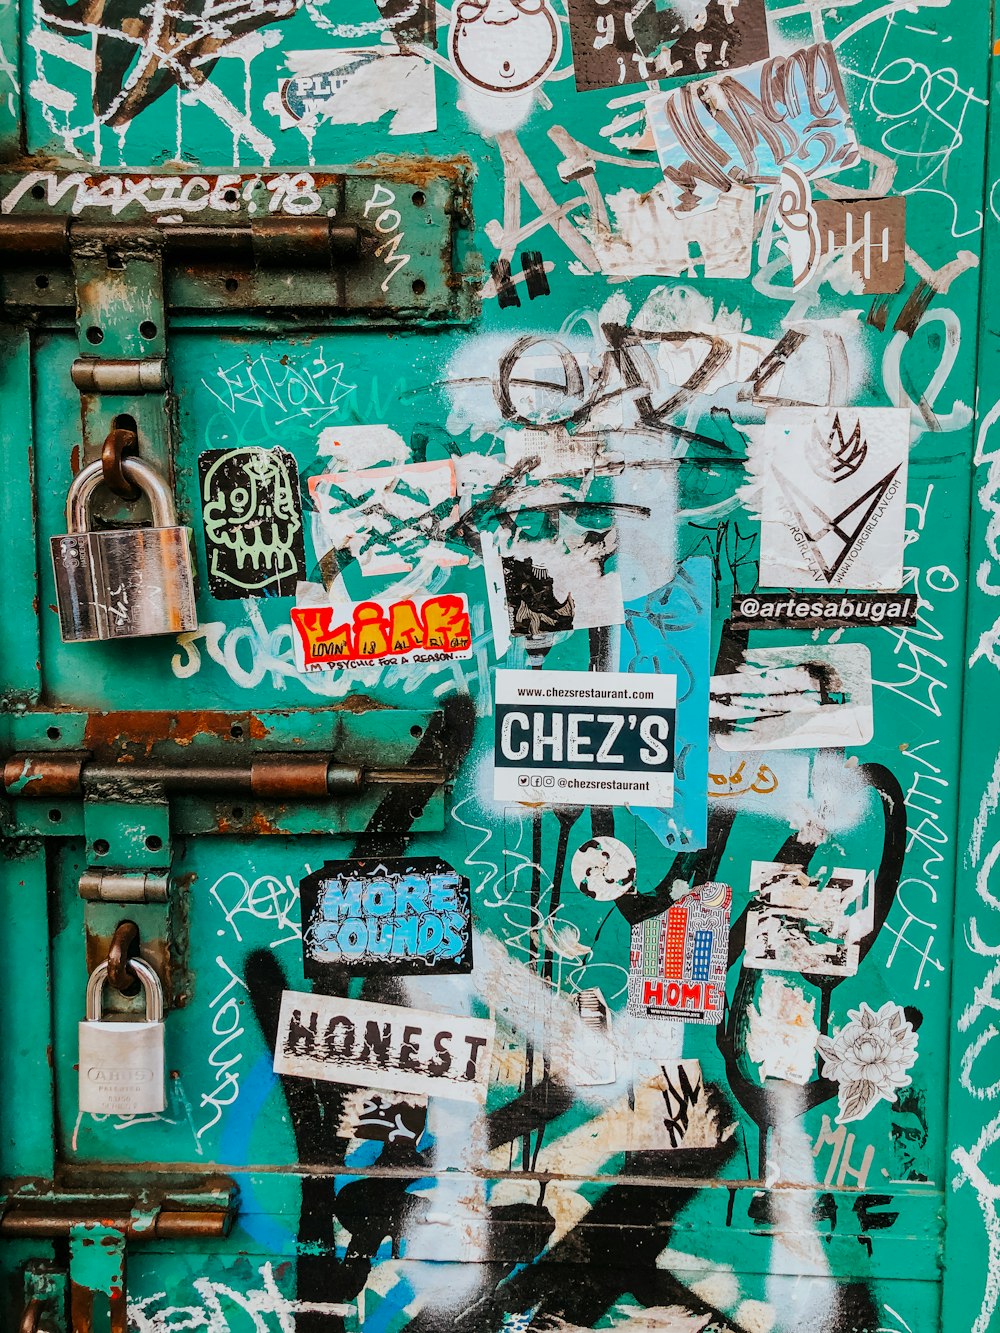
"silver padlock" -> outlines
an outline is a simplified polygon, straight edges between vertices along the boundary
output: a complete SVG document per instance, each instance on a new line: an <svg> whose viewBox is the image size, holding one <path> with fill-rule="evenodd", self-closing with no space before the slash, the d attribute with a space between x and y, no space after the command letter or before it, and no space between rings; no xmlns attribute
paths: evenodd
<svg viewBox="0 0 1000 1333"><path fill-rule="evenodd" d="M153 526L101 531L90 531L90 500L103 479L103 466L99 459L83 468L73 480L67 498L67 534L50 539L62 640L68 642L114 639L180 633L198 628L190 548L190 529L177 526L173 500L163 477L152 467L135 458L125 458L120 462L126 478L144 492L152 505Z"/></svg>
<svg viewBox="0 0 1000 1333"><path fill-rule="evenodd" d="M159 978L154 970L140 959L132 959L129 964L141 981L145 997L146 1017L144 1021L102 1020L103 994L108 972L108 962L101 963L90 976L87 989L86 1019L79 1023L79 1108L82 1112L120 1116L160 1112L165 1109L163 993Z"/></svg>

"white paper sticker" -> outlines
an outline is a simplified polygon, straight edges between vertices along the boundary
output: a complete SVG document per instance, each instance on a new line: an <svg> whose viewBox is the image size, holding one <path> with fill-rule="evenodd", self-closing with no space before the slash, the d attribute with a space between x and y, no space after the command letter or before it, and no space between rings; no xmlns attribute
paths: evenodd
<svg viewBox="0 0 1000 1333"><path fill-rule="evenodd" d="M870 650L860 643L752 648L736 673L712 677L710 711L716 742L722 750L812 749L864 745L873 739L874 724Z"/></svg>
<svg viewBox="0 0 1000 1333"><path fill-rule="evenodd" d="M482 1103L486 1098L495 1032L495 1022L353 1000L333 996L284 991L282 998L273 1068L278 1073L380 1089L434 1095Z"/></svg>
<svg viewBox="0 0 1000 1333"><path fill-rule="evenodd" d="M907 409L878 408L794 409L771 410L767 416L762 450L749 464L761 484L760 586L811 589L845 588L898 591L902 583L910 413Z"/></svg>
<svg viewBox="0 0 1000 1333"><path fill-rule="evenodd" d="M849 976L857 973L860 941L872 930L874 922L873 874L862 869L837 868L828 874L812 876L800 865L753 861L751 865L750 885L751 899L746 922L745 966L762 970L796 972L806 975Z"/></svg>
<svg viewBox="0 0 1000 1333"><path fill-rule="evenodd" d="M564 671L496 670L494 798L500 801L541 801L550 804L668 806L673 805L677 677L673 675Z"/></svg>

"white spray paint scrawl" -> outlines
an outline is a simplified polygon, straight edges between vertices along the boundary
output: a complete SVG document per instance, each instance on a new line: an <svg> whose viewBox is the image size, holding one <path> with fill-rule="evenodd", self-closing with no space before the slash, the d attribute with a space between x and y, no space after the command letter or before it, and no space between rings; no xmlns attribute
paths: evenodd
<svg viewBox="0 0 1000 1333"><path fill-rule="evenodd" d="M833 644L749 649L737 673L712 677L710 712L717 744L725 751L747 751L773 749L807 749L866 745L874 735L871 659L868 648L859 644Z"/></svg>
<svg viewBox="0 0 1000 1333"><path fill-rule="evenodd" d="M750 888L752 901L747 914L745 966L770 971L786 971L825 976L852 976L858 971L859 943L874 927L873 875L863 870L838 868L828 875L812 876L800 865L755 861L751 863Z"/></svg>
<svg viewBox="0 0 1000 1333"><path fill-rule="evenodd" d="M340 997L285 991L282 998L273 1068L277 1073L403 1092L438 1095L464 1101L484 1102L489 1078L495 1032L495 1022L352 1000Z"/></svg>
<svg viewBox="0 0 1000 1333"><path fill-rule="evenodd" d="M879 408L783 409L768 412L762 445L752 448L747 466L756 479L762 523L761 536L760 584L765 587L898 590L902 585L907 469L910 421L909 410Z"/></svg>

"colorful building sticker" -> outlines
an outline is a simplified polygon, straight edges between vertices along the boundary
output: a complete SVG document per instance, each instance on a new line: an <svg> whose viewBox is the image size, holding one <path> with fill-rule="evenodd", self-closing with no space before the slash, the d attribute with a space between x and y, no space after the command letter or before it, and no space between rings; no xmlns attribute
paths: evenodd
<svg viewBox="0 0 1000 1333"><path fill-rule="evenodd" d="M334 668L430 663L471 657L471 629L466 596L450 594L388 601L376 600L336 605L299 605L291 611L296 669L306 672Z"/></svg>
<svg viewBox="0 0 1000 1333"><path fill-rule="evenodd" d="M354 859L328 862L300 884L305 976L315 979L323 977L332 967L354 973L465 973L472 969L469 882L445 862L433 857L379 859Z"/></svg>
<svg viewBox="0 0 1000 1333"><path fill-rule="evenodd" d="M481 1103L486 1099L496 1024L491 1021L295 991L283 991L273 1068L276 1073L380 1089L428 1094Z"/></svg>
<svg viewBox="0 0 1000 1333"><path fill-rule="evenodd" d="M602 672L496 670L494 798L500 801L542 801L550 804L671 806L673 799L677 679L674 675L633 674Z"/></svg>
<svg viewBox="0 0 1000 1333"><path fill-rule="evenodd" d="M305 578L305 558L298 472L295 458L283 449L254 446L203 451L198 460L209 588L214 599L225 600L270 596L294 596L297 582Z"/></svg>
<svg viewBox="0 0 1000 1333"><path fill-rule="evenodd" d="M710 882L681 898L665 912L633 926L628 985L628 1011L637 1016L703 1024L718 1024L723 1017L729 944L731 887L721 882Z"/></svg>

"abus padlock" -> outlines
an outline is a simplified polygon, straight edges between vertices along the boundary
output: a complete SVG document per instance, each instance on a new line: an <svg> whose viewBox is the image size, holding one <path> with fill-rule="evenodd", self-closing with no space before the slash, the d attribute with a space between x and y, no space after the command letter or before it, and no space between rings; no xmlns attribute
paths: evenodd
<svg viewBox="0 0 1000 1333"><path fill-rule="evenodd" d="M79 1107L82 1112L119 1116L159 1112L165 1109L164 1076L164 1033L162 987L155 971L141 959L132 959L130 965L141 981L145 997L146 1017L144 1021L102 1020L103 993L108 971L108 962L100 963L88 981L86 1019L79 1024Z"/></svg>
<svg viewBox="0 0 1000 1333"><path fill-rule="evenodd" d="M104 476L100 460L87 465L74 478L67 497L67 534L50 539L62 640L66 642L114 639L178 633L198 628L189 542L190 530L177 525L173 502L163 477L156 470L136 458L124 458L121 465L126 477L146 494L152 506L153 526L101 531L90 531L90 500Z"/></svg>

